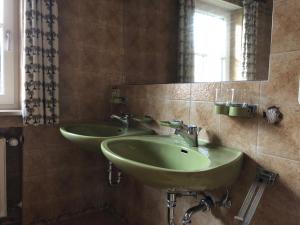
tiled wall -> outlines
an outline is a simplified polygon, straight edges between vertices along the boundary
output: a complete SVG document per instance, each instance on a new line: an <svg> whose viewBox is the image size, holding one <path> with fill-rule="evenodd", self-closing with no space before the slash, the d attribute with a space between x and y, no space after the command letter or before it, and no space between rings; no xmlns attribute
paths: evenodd
<svg viewBox="0 0 300 225"><path fill-rule="evenodd" d="M275 185L267 189L253 221L252 225L280 225L285 224L298 225L300 220L300 106L297 100L300 70L300 27L299 20L300 0L274 0L274 7L269 80L261 82L237 82L185 84L149 85L131 85L123 87L129 100L129 108L133 114L148 114L159 120L168 120L176 118L182 119L187 123L194 123L207 129L216 136L215 140L224 145L237 148L243 151L248 155L240 178L233 187L232 192L233 205L231 209L216 209L206 213L197 213L193 218L193 224L204 225L208 224L221 225L227 225L234 224L233 219L242 203L253 178L255 165L259 164L273 171L278 172L280 176ZM133 224L166 224L165 194L161 191L144 186L128 176L121 187L112 191L113 202L121 213L125 214ZM215 115L213 109L214 89L220 86L222 90L233 88L247 89L250 97L248 101L259 105L259 115L252 119L241 119ZM283 121L277 126L267 124L262 117L262 112L267 106L278 105L284 115ZM184 200L180 199L176 212L178 225L185 210L197 202L193 199Z"/></svg>
<svg viewBox="0 0 300 225"><path fill-rule="evenodd" d="M60 96L61 122L65 122L77 120L88 120L103 119L109 113L108 100L109 90L113 84L119 84L123 82L123 17L123 1L119 0L89 0L85 1L77 0L61 0L59 2L60 55Z"/></svg>
<svg viewBox="0 0 300 225"><path fill-rule="evenodd" d="M126 75L128 83L140 82L167 82L169 78L163 76L172 74L175 57L176 35L168 33L173 29L177 30L172 13L176 8L170 10L167 6L174 0L143 1L148 5L143 5L140 1L108 0L59 0L60 58L60 117L61 123L102 120L106 118L110 112L109 97L111 86L124 83ZM43 219L54 218L62 214L81 210L103 204L108 196L104 191L108 190L106 176L106 160L99 154L82 151L77 147L62 138L57 127L24 127L25 140L24 151L23 203L24 209L24 225ZM2 126L22 126L20 118L15 119L5 118ZM159 79L154 79L153 74L160 74ZM137 80L137 72L142 79ZM145 74L144 79L140 74Z"/></svg>
<svg viewBox="0 0 300 225"><path fill-rule="evenodd" d="M123 0L85 0L59 0L60 58L60 99L61 123L72 122L101 120L107 117L110 110L108 97L110 88L114 84L119 84L123 82L122 74L123 62ZM65 213L79 211L91 207L100 206L105 202L106 174L106 162L100 154L86 152L62 138L57 127L24 127L25 140L24 149L23 205L24 225L43 219L54 218Z"/></svg>
<svg viewBox="0 0 300 225"><path fill-rule="evenodd" d="M178 31L177 26L177 1L171 0L156 0L152 1L138 0L126 0L124 6L124 72L126 83L132 84L159 83L172 83L177 78L172 75L176 74L177 66L176 68L177 53L177 36Z"/></svg>

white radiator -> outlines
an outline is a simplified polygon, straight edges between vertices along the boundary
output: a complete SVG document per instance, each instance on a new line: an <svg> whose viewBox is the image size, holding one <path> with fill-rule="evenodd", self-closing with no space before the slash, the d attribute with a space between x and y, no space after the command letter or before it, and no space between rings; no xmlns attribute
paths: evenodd
<svg viewBox="0 0 300 225"><path fill-rule="evenodd" d="M6 139L2 138L0 138L0 218L6 217L7 215L7 203L6 176Z"/></svg>

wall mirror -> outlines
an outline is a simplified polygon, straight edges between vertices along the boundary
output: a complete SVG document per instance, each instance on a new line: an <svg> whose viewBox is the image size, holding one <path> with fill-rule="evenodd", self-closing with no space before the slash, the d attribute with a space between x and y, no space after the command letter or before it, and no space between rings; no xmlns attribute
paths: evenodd
<svg viewBox="0 0 300 225"><path fill-rule="evenodd" d="M269 62L271 39L273 0L173 0L168 2L170 11L176 9L176 12L171 15L177 18L168 19L175 23L172 41L176 43L172 50L165 50L165 52L171 51L166 57L174 58L167 66L175 68L172 72L172 76L169 74L167 79L154 79L157 73L153 72L150 76L154 78L147 83L181 83L204 82L268 80ZM155 37L155 34L148 34L148 38ZM133 81L132 83L143 83L142 79L140 82ZM169 18L171 13L166 13ZM150 18L155 21L155 16ZM162 73L157 76L165 76ZM176 35L176 42L173 40ZM125 13L125 18L129 15Z"/></svg>
<svg viewBox="0 0 300 225"><path fill-rule="evenodd" d="M194 0L196 1L182 0L179 6L179 77L178 82L198 82L252 80L268 80L268 73L271 37L272 15L272 1L252 0Z"/></svg>

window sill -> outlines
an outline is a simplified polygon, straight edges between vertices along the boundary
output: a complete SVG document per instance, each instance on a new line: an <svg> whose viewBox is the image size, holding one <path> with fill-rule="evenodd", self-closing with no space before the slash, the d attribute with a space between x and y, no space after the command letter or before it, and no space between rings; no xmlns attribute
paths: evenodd
<svg viewBox="0 0 300 225"><path fill-rule="evenodd" d="M0 110L0 117L3 116L20 116L22 115L22 111L20 110Z"/></svg>

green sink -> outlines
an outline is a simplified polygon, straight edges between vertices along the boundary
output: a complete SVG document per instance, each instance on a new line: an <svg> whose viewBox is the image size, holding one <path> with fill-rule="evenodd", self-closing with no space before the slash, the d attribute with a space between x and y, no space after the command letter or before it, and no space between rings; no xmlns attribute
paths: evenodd
<svg viewBox="0 0 300 225"><path fill-rule="evenodd" d="M140 180L145 184L162 189L166 189L175 188L181 190L193 190L198 191L215 189L233 184L240 172L242 164L243 153L237 150L220 146L212 147L205 145L197 147L187 147L182 140L176 136L150 136L145 136L122 137L104 141L101 145L102 152L114 165L126 173Z"/></svg>
<svg viewBox="0 0 300 225"><path fill-rule="evenodd" d="M109 138L112 138L126 136L141 135L152 134L153 132L152 130L136 128L126 128L119 126L114 123L103 123L97 124L71 124L60 127L60 131L63 136L67 139L79 145L85 149L93 151L99 151L99 146L101 142Z"/></svg>

